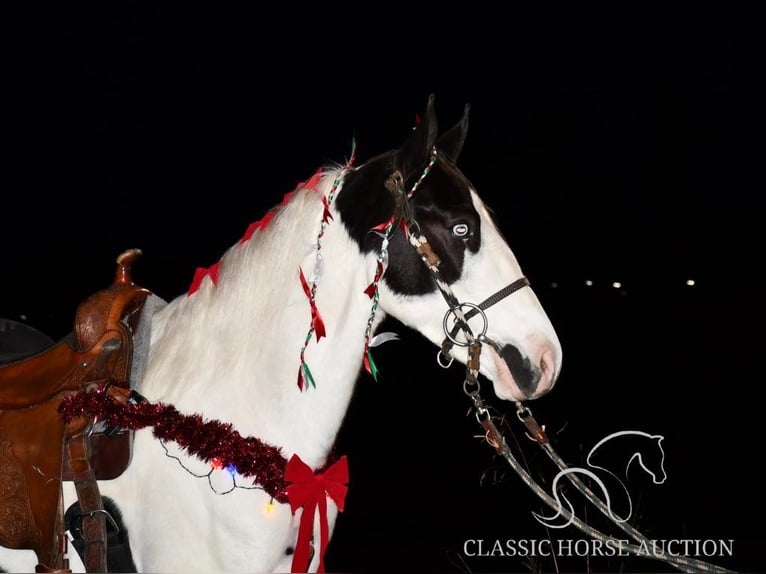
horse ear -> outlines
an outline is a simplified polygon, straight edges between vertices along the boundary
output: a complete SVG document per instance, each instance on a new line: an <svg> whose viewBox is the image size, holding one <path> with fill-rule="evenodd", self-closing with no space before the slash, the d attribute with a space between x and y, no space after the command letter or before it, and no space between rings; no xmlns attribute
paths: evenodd
<svg viewBox="0 0 766 574"><path fill-rule="evenodd" d="M466 138L468 127L470 104L466 104L464 110L463 116L459 122L439 137L436 143L436 147L450 158L453 162L457 162L463 147Z"/></svg>
<svg viewBox="0 0 766 574"><path fill-rule="evenodd" d="M435 144L438 128L434 104L434 94L429 95L424 116L419 120L412 133L396 153L397 166L402 172L405 179L421 170L429 157Z"/></svg>

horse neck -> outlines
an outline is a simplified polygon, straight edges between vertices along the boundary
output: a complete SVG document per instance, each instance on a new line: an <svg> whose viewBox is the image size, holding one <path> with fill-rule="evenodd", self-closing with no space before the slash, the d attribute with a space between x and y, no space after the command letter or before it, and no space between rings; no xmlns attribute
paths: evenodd
<svg viewBox="0 0 766 574"><path fill-rule="evenodd" d="M316 266L316 246L322 220L322 194L326 195L335 175L326 174L315 190L299 190L277 212L265 228L227 250L220 262L217 286L208 276L195 293L178 297L154 317L150 357L139 391L150 399L171 402L182 412L196 412L207 418L231 423L243 436L255 436L282 449L285 457L297 452L311 466L322 465L333 443L346 412L362 362L366 327L371 310L371 300L364 292L374 273L374 258L363 256L337 217L329 221L321 238L322 265L316 291L316 306L326 328L326 336L317 341L316 332L307 340L311 323L311 304L299 278L299 268L309 282ZM303 392L297 385L302 350L316 386L305 380Z"/></svg>

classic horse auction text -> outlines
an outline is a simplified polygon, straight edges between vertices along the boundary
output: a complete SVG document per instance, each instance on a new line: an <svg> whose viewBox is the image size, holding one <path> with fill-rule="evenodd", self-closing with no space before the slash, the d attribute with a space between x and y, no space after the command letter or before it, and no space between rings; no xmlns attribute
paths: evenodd
<svg viewBox="0 0 766 574"><path fill-rule="evenodd" d="M605 540L579 539L538 540L532 539L510 539L502 540L466 539L463 544L463 555L471 557L503 557L602 556L607 557L632 555L627 548L632 542L626 539L609 539ZM639 555L661 558L665 556L676 557L733 557L734 540L729 539L659 539L640 543Z"/></svg>

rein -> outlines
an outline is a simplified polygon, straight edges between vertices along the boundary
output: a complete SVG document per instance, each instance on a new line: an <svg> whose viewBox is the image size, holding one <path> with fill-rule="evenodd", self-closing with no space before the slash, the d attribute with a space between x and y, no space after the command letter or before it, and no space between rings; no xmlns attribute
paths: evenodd
<svg viewBox="0 0 766 574"><path fill-rule="evenodd" d="M581 531L595 539L605 543L620 543L620 547L633 555L665 561L685 573L704 572L720 574L736 572L701 560L683 556L664 554L660 556L653 554L647 555L646 549L651 547L651 541L642 533L628 523L614 520L609 508L599 497L572 472L564 472L569 481L603 514L613 523L629 535L637 544L626 544L605 533L598 530L576 517L573 513L562 507L532 478L515 457L504 438L493 422L492 417L477 393L469 397L473 400L477 419L485 431L485 439L495 450L497 454L503 456L526 485L549 507L559 513ZM537 423L528 407L519 404L517 416L540 447L561 471L571 470L551 445L542 427Z"/></svg>
<svg viewBox="0 0 766 574"><path fill-rule="evenodd" d="M615 538L594 528L557 503L530 475L517 460L503 436L496 426L485 402L480 395L479 373L481 346L485 343L498 346L486 336L489 321L483 311L524 287L529 286L530 282L524 275L478 304L459 301L439 271L440 259L430 246L414 217L409 199L435 163L437 151L434 147L429 163L409 193L404 192L402 173L397 169L387 180L386 186L394 195L396 203L394 218L403 222L410 243L419 255L449 307L444 317L443 326L445 337L437 356L440 366L447 368L454 362L451 353L453 346L469 347L463 390L472 401L475 417L485 432L485 439L509 464L522 480L544 503L567 519L577 528L594 539L614 543L618 542ZM629 524L615 520L606 504L572 472L564 472L569 481L603 514L632 538L637 544L620 544L623 548L633 555L647 557L645 549L651 542L645 535ZM539 446L561 471L571 470L552 446L542 426L535 420L530 409L521 402L517 402L517 417ZM683 556L650 556L666 562L685 572L733 573L734 571L699 560ZM467 321L478 314L483 318L483 326L479 335L475 336ZM457 338L458 332L463 332L464 342ZM448 358L446 363L441 362L444 355ZM453 316L453 326L447 325Z"/></svg>

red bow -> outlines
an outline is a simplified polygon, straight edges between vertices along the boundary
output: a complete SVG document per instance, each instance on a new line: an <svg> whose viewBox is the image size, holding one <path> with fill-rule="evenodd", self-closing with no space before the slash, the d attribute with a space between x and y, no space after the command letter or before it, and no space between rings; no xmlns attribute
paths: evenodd
<svg viewBox="0 0 766 574"><path fill-rule="evenodd" d="M320 544L318 572L325 572L323 558L328 544L329 530L327 515L327 496L334 501L339 511L343 512L345 497L348 489L347 484L349 479L347 458L343 456L323 473L314 474L313 470L296 455L292 456L287 465L285 473L285 480L291 483L286 489L293 515L298 508L303 507L299 528L299 532L292 565L292 572L305 572L309 562L310 546L315 511L318 505L320 516Z"/></svg>
<svg viewBox="0 0 766 574"><path fill-rule="evenodd" d="M214 285L218 284L220 261L211 266L210 268L197 268L187 296L189 296L196 292L201 286L203 279L208 276L210 277Z"/></svg>

